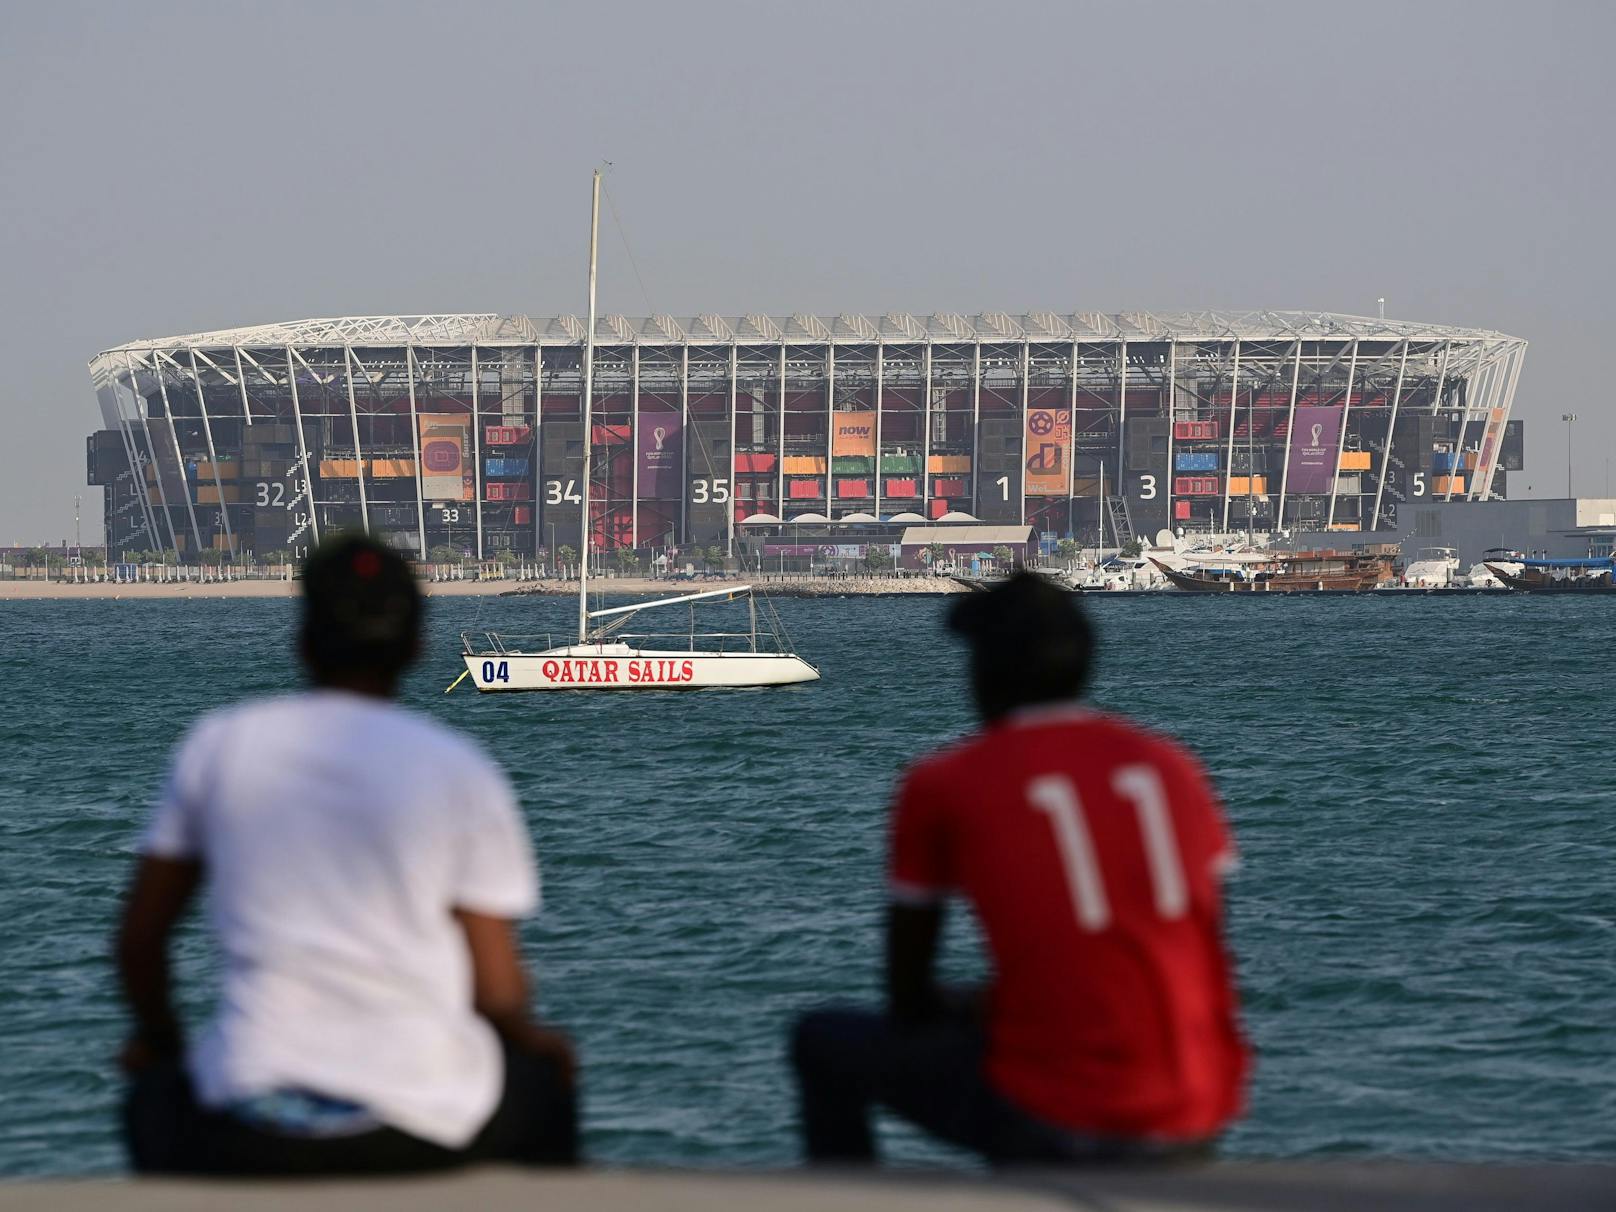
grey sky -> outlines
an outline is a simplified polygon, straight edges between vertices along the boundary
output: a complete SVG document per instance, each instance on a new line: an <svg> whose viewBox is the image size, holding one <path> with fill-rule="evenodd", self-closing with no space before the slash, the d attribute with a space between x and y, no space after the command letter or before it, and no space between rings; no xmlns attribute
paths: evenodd
<svg viewBox="0 0 1616 1212"><path fill-rule="evenodd" d="M1615 9L1603 3L766 4L22 4L0 10L0 452L0 544L70 537L74 491L86 495L86 541L99 534L99 490L84 489L83 437L100 422L84 364L97 350L135 338L318 315L481 310L581 311L589 169L602 158L650 300L640 291L610 224L603 252L602 308L629 313L1187 309L1203 307L1317 308L1371 314L1380 294L1394 317L1495 328L1531 340L1516 409L1528 422L1528 468L1515 493L1564 494L1565 410L1577 411L1576 488L1602 494L1616 423L1606 393L1612 254Z"/></svg>

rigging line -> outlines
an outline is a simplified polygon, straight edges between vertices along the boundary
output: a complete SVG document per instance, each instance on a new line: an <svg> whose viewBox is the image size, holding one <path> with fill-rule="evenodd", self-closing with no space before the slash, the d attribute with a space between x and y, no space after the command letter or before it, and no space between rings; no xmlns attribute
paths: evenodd
<svg viewBox="0 0 1616 1212"><path fill-rule="evenodd" d="M608 203L608 207L632 271L640 288L648 316L655 314L649 295L630 246L610 189L603 176L602 189Z"/></svg>

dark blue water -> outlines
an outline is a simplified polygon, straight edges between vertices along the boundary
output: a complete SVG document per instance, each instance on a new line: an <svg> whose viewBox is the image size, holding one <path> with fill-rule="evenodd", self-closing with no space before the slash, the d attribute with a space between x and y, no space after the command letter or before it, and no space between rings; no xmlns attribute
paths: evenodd
<svg viewBox="0 0 1616 1212"><path fill-rule="evenodd" d="M1166 596L1096 601L1104 642L1096 699L1188 737L1222 786L1246 861L1229 894L1248 1026L1260 1054L1250 1115L1227 1141L1233 1154L1581 1158L1616 1154L1616 800L1610 789L1616 601L1497 598L1230 600ZM587 1145L606 1162L780 1164L796 1156L782 1032L794 1011L825 996L870 996L874 986L886 789L903 761L969 725L957 653L938 627L943 603L932 598L783 602L800 649L824 668L823 683L772 691L630 695L443 696L462 627L567 628L567 601L435 600L432 655L408 687L413 704L475 733L512 771L543 858L548 909L524 934L545 1010L578 1034L585 1060ZM136 827L178 731L205 708L289 685L291 604L278 601L18 603L0 604L0 1174L106 1171L121 1165L113 1129L121 1019L105 954ZM195 929L179 948L191 1008L205 1007L212 958ZM946 1159L901 1133L893 1146L901 1161ZM973 969L970 943L957 921L951 965Z"/></svg>

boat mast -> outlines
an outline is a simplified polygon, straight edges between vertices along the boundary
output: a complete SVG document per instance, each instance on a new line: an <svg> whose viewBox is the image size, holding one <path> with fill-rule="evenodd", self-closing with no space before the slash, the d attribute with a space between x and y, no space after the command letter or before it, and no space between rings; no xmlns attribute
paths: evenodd
<svg viewBox="0 0 1616 1212"><path fill-rule="evenodd" d="M583 353L582 417L583 437L580 567L580 582L578 612L578 644L586 643L588 634L587 584L590 555L591 522L590 513L590 489L592 456L592 387L594 340L596 319L598 225L601 175L598 168L593 172L588 282L588 311Z"/></svg>

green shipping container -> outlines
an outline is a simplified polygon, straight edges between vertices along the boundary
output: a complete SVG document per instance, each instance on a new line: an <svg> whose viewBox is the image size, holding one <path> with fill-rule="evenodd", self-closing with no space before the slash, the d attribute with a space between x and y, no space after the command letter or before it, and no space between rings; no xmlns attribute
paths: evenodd
<svg viewBox="0 0 1616 1212"><path fill-rule="evenodd" d="M888 454L881 458L881 472L886 474L905 473L912 473L918 470L918 463L914 456L906 454Z"/></svg>
<svg viewBox="0 0 1616 1212"><path fill-rule="evenodd" d="M832 461L832 471L836 474L850 474L869 473L874 470L874 457L858 456L835 456Z"/></svg>

